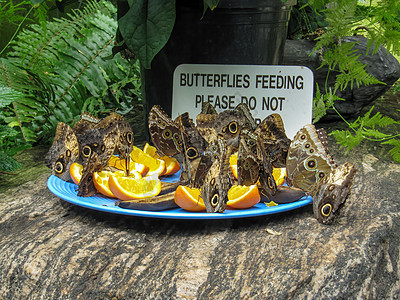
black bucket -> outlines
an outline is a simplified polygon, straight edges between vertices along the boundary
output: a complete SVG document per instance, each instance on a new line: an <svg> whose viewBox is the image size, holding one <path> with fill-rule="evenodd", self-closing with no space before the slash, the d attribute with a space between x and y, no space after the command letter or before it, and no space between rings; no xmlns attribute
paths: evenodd
<svg viewBox="0 0 400 300"><path fill-rule="evenodd" d="M203 17L203 0L176 0L176 21L170 38L166 45L155 57L149 70L142 69L142 88L145 112L147 117L150 108L154 105L159 105L165 110L167 114L171 115L172 103L173 74L176 67L181 64L210 64L253 65L276 65L282 62L291 7L296 4L296 0L289 0L285 2L278 0L221 0L217 8L212 11L208 10Z"/></svg>

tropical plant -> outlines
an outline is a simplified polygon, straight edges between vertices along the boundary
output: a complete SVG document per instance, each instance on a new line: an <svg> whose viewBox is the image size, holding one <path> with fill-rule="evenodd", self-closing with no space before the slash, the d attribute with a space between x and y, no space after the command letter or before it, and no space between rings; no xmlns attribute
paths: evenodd
<svg viewBox="0 0 400 300"><path fill-rule="evenodd" d="M365 139L395 146L389 151L395 161L400 162L400 147L399 134L382 133L382 129L392 124L400 122L382 115L378 112L371 117L372 109L363 116L351 122L342 117L335 107L335 101L345 100L337 96L337 91L343 90L347 87L375 84L384 84L366 72L365 65L358 60L359 55L354 48L355 43L343 42L344 37L356 34L364 34L368 39L368 47L366 55L375 53L381 45L385 46L388 52L399 53L400 47L400 3L395 0L382 0L372 5L372 3L366 4L357 0L309 0L308 3L323 12L327 25L323 33L318 39L314 51L323 51L323 60L321 67L328 66L327 83L329 76L335 76L335 83L333 87L326 84L321 90L318 86L313 103L313 122L320 120L326 113L327 109L333 109L344 121L348 125L348 129L342 131L336 130L331 133L339 144L349 151Z"/></svg>
<svg viewBox="0 0 400 300"><path fill-rule="evenodd" d="M39 141L45 142L54 135L55 126L61 121L71 124L77 120L82 112L86 111L95 115L99 113L119 109L125 114L133 103L139 100L140 81L138 79L139 71L138 66L122 58L120 54L111 55L117 29L116 8L108 1L90 1L83 9L74 11L65 18L55 19L44 24L35 24L22 31L11 44L12 48L0 62L0 126L1 133L5 135L0 144L0 151L8 153L12 139L25 147ZM130 90L124 90L129 85Z"/></svg>

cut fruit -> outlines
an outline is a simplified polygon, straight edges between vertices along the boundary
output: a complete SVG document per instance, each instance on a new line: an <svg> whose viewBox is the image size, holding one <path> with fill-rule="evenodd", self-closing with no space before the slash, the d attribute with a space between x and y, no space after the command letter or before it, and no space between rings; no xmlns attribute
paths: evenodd
<svg viewBox="0 0 400 300"><path fill-rule="evenodd" d="M159 158L159 156L155 153L157 152L157 148L153 146L149 145L151 144L146 143L143 149L143 152L151 156L152 157Z"/></svg>
<svg viewBox="0 0 400 300"><path fill-rule="evenodd" d="M165 163L163 160L154 158L150 156L151 155L145 153L140 149L134 146L133 145L133 149L130 155L131 159L135 162L143 164L149 167L149 172L148 170L147 176L151 176L155 175L162 176L165 171Z"/></svg>
<svg viewBox="0 0 400 300"><path fill-rule="evenodd" d="M206 209L204 202L200 195L200 190L195 188L190 188L186 186L179 185L176 190L175 195L175 203L180 207L186 210L191 211L205 211Z"/></svg>
<svg viewBox="0 0 400 300"><path fill-rule="evenodd" d="M231 155L229 160L230 166L231 172L232 170L233 176L236 178L234 179L238 179L237 164L237 160L238 156L237 152Z"/></svg>
<svg viewBox="0 0 400 300"><path fill-rule="evenodd" d="M275 168L274 166L273 171L273 176L275 181L277 185L281 185L285 182L286 172L286 168Z"/></svg>
<svg viewBox="0 0 400 300"><path fill-rule="evenodd" d="M178 161L173 157L165 156L163 156L159 158L165 162L166 169L163 175L168 176L168 175L172 175L179 171L180 169L180 165Z"/></svg>
<svg viewBox="0 0 400 300"><path fill-rule="evenodd" d="M251 207L259 203L261 198L257 185L252 185L248 186L242 185L233 185L228 192L228 200L227 205L234 208L242 209Z"/></svg>
<svg viewBox="0 0 400 300"><path fill-rule="evenodd" d="M115 176L112 172L106 171L103 171L99 172L94 172L93 175L93 181L96 188L98 192L108 197L115 198L114 194L111 191L109 187L108 181L110 176Z"/></svg>
<svg viewBox="0 0 400 300"><path fill-rule="evenodd" d="M82 177L83 167L81 164L75 162L70 166L70 170L69 170L71 178L75 184L79 185L80 181Z"/></svg>
<svg viewBox="0 0 400 300"><path fill-rule="evenodd" d="M125 159L121 159L117 156L114 155L109 159L108 164L109 166L125 171L126 167L126 164ZM131 160L129 166L129 172L134 171L139 172L142 176L142 177L146 175L149 170L149 167Z"/></svg>
<svg viewBox="0 0 400 300"><path fill-rule="evenodd" d="M148 198L156 196L160 193L161 189L161 182L158 178L156 179L152 179L146 178L136 179L132 177L116 176L110 176L108 181L111 192L120 200L130 200L137 199Z"/></svg>

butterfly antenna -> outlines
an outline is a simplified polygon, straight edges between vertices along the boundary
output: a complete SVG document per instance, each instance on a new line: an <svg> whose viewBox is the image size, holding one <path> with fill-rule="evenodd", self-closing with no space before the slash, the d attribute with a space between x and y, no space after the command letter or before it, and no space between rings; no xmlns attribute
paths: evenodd
<svg viewBox="0 0 400 300"><path fill-rule="evenodd" d="M130 155L126 155L125 162L126 166L125 164L126 175L129 176L130 172L129 168L130 164Z"/></svg>

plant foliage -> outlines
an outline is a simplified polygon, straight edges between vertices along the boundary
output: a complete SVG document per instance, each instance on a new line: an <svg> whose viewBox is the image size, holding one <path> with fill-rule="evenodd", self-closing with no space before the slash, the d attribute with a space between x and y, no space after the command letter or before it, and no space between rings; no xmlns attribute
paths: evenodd
<svg viewBox="0 0 400 300"><path fill-rule="evenodd" d="M360 54L354 49L355 43L344 42L343 38L355 34L364 34L368 39L368 49L366 55L375 53L382 44L390 52L398 52L400 48L400 2L395 0L380 0L374 5L370 2L364 2L356 0L309 0L308 4L313 6L318 11L324 14L326 25L324 32L319 38L314 50L323 53L323 60L320 67L328 66L328 73L325 86L321 91L318 86L313 103L313 122L320 120L326 113L327 109L333 109L341 116L335 108L335 101L344 100L337 96L337 91L341 91L349 87L376 84L384 84L366 72L365 65L358 60ZM343 119L349 126L348 130L332 132L334 136L340 145L350 150L365 139L381 142L395 146L390 152L394 159L399 163L400 151L396 139L399 135L387 135L376 129L397 122L378 113L371 117L371 110L351 124ZM335 80L334 88L327 85L329 76L334 76Z"/></svg>
<svg viewBox="0 0 400 300"><path fill-rule="evenodd" d="M0 129L5 134L0 144L0 151L5 152L13 137L15 144L28 146L40 140L44 142L53 137L56 125L60 122L71 124L76 122L83 110L96 115L118 109L125 113L138 101L140 85L138 77L139 70L137 65L127 61L118 54L113 57L112 52L117 27L116 16L116 8L108 1L91 1L83 9L74 11L65 18L56 19L40 24L35 24L19 33L6 57L0 59ZM134 91L124 91L127 86Z"/></svg>

